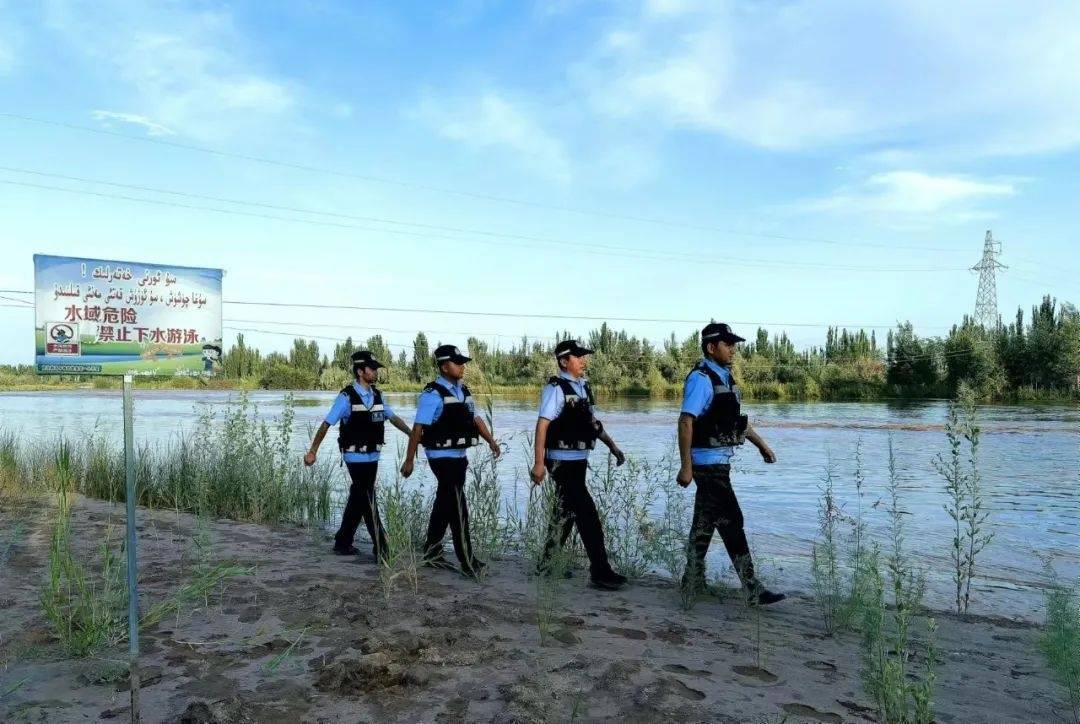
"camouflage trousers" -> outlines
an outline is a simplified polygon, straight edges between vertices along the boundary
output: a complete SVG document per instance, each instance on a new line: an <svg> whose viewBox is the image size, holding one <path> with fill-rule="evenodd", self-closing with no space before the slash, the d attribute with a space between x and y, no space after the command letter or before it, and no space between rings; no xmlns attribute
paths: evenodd
<svg viewBox="0 0 1080 724"><path fill-rule="evenodd" d="M735 569L744 584L749 585L756 580L751 554L745 533L743 515L730 480L730 464L725 464L693 466L693 477L696 487L694 514L687 550L686 576L688 580L703 581L705 576L705 559L715 530L719 534Z"/></svg>

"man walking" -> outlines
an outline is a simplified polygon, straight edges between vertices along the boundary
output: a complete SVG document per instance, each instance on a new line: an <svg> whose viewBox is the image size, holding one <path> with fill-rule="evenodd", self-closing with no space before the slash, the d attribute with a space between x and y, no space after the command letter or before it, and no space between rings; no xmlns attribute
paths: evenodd
<svg viewBox="0 0 1080 724"><path fill-rule="evenodd" d="M555 354L560 374L551 378L542 391L534 442L534 465L529 474L534 484L542 484L546 468L556 485L556 500L543 553L537 571L538 575L551 575L551 558L556 548L565 545L575 524L590 561L591 585L604 590L616 590L626 583L626 577L615 572L609 564L601 522L594 502L585 484L589 454L599 439L609 448L618 465L625 463L625 457L595 416L593 394L584 375L590 350L579 345L576 340L566 340L556 345Z"/></svg>
<svg viewBox="0 0 1080 724"><path fill-rule="evenodd" d="M748 423L747 415L741 413L741 395L731 373L737 343L746 341L733 333L728 324L710 323L701 330L701 346L703 358L686 377L681 413L678 422L678 440L681 464L676 483L686 488L692 480L696 483L694 514L687 550L687 563L681 586L690 593L706 590L705 559L715 529L719 533L742 584L757 603L767 605L783 600L786 595L766 590L757 579L743 525L743 516L730 479L730 463L735 447L748 440L757 447L764 461L769 464L777 461L773 451Z"/></svg>
<svg viewBox="0 0 1080 724"><path fill-rule="evenodd" d="M313 466L319 448L330 426L339 425L338 445L352 482L340 527L335 537L334 552L340 555L354 555L359 553L352 543L360 521L364 521L372 541L374 554L379 561L386 555L386 541L376 501L375 488L380 450L384 442L384 428L386 419L407 436L410 431L405 422L394 413L375 386L378 368L384 367L366 349L351 354L354 381L343 389L334 402L330 411L318 429L309 450L304 457L305 466Z"/></svg>
<svg viewBox="0 0 1080 724"><path fill-rule="evenodd" d="M476 414L475 403L464 380L465 364L472 360L453 345L441 345L434 351L435 363L441 375L426 386L418 399L417 409L401 474L406 478L412 475L417 446L424 445L429 465L437 481L436 495L430 518L425 544L424 563L431 567L450 569L454 568L443 556L442 543L448 525L451 531L454 549L463 574L475 578L486 565L473 554L468 525L468 511L464 487L468 463L467 450L484 438L496 459L500 454L500 448L482 419Z"/></svg>

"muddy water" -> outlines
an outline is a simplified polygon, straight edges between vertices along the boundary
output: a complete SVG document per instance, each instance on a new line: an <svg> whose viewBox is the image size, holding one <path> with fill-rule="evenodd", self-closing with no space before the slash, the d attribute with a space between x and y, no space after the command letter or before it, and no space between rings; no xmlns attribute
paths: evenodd
<svg viewBox="0 0 1080 724"><path fill-rule="evenodd" d="M850 513L856 509L853 480L855 446L859 442L867 483L863 504L870 527L880 532L885 521L889 442L902 488L908 542L930 574L930 602L947 607L951 594L951 522L943 509L942 481L932 466L935 455L945 451L945 402L895 403L757 403L750 405L751 418L778 455L778 463L766 466L751 446L744 447L736 459L733 479L745 514L750 540L769 577L782 588L809 590L809 548L817 529L817 500L828 457L835 467L838 498ZM1031 616L1041 607L1042 558L1053 558L1061 572L1080 578L1080 409L1073 407L986 406L979 409L982 428L981 471L995 538L984 556L973 607L986 612ZM74 436L94 433L118 438L122 428L118 393L89 391L0 394L0 425L29 439L49 438L61 432ZM615 398L601 403L606 428L628 454L658 458L672 451L678 402ZM226 403L231 392L138 391L136 406L136 441L161 442L196 424L199 405ZM508 449L506 464L501 465L503 489L508 494L525 492L526 438L536 419L533 401L499 399L494 407L496 432ZM334 398L329 392L297 393L311 405L296 407L296 449L307 446L307 430L318 424ZM283 394L267 392L252 395L262 414L272 417L281 410ZM412 420L415 395L389 395L389 400L406 420ZM727 564L720 549L710 562L720 570ZM332 435L320 454L334 455Z"/></svg>

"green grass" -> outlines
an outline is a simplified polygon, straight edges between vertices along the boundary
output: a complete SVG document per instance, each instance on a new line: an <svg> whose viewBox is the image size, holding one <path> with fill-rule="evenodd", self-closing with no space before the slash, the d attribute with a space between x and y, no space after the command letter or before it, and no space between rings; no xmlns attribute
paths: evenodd
<svg viewBox="0 0 1080 724"><path fill-rule="evenodd" d="M979 461L980 432L973 394L966 385L961 384L957 399L950 403L945 426L949 449L948 455L939 453L933 462L935 468L945 482L944 488L947 498L945 509L953 522L953 534L950 552L953 568L953 579L955 586L955 605L957 613L967 613L970 604L972 580L975 576L977 558L993 538L993 532L989 530L989 512L984 509Z"/></svg>
<svg viewBox="0 0 1080 724"><path fill-rule="evenodd" d="M864 690L875 703L880 721L886 724L930 724L933 720L933 693L936 680L937 653L934 644L936 624L933 618L926 619L926 637L920 642L912 635L912 626L919 611L925 589L925 573L913 565L906 547L904 517L907 513L902 507L899 482L891 437L888 452L889 473L888 482L889 547L884 557L886 574L881 571L882 553L877 543L871 544L865 560L867 595L859 599L858 616L863 637L862 674ZM914 664L919 655L924 663L921 670ZM887 602L887 592L892 594Z"/></svg>
<svg viewBox="0 0 1080 724"><path fill-rule="evenodd" d="M811 548L811 576L815 602L821 612L825 632L830 636L851 629L857 625L858 612L865 605L871 574L868 570L866 522L863 517L863 501L865 481L862 458L862 440L857 438L854 453L855 512L850 514L836 501L836 472L830 451L826 450L826 463L818 505L819 534Z"/></svg>
<svg viewBox="0 0 1080 724"><path fill-rule="evenodd" d="M1080 597L1075 584L1070 586L1062 582L1049 564L1047 564L1049 583L1046 589L1046 615L1044 628L1039 641L1039 646L1056 681L1061 685L1069 718L1075 724L1080 724Z"/></svg>
<svg viewBox="0 0 1080 724"><path fill-rule="evenodd" d="M139 505L203 514L210 517L265 523L325 523L331 515L330 493L337 469L329 457L307 469L290 445L294 418L291 400L287 399L283 411L273 422L259 418L256 406L243 396L219 408L202 407L194 430L158 446L143 445L135 450L136 491ZM20 445L10 433L0 433L0 474L10 480L9 486L41 493L57 491L63 482L70 491L118 503L125 498L125 468L122 448L93 435L77 444L61 438ZM53 458L61 450L66 459L65 478L61 481Z"/></svg>
<svg viewBox="0 0 1080 724"><path fill-rule="evenodd" d="M55 484L57 505L51 529L47 579L43 583L40 598L42 610L55 638L72 657L84 658L124 641L128 634L127 613L126 559L123 546L117 541L111 526L106 528L104 537L88 556L76 552L71 525L72 488L78 474L76 455L69 444L60 443L44 472ZM171 615L177 615L200 599L207 599L211 591L233 577L247 575L251 571L234 565L225 564L211 565L205 556L202 564L196 569L193 579L169 597L150 606L139 622L140 628L149 628Z"/></svg>

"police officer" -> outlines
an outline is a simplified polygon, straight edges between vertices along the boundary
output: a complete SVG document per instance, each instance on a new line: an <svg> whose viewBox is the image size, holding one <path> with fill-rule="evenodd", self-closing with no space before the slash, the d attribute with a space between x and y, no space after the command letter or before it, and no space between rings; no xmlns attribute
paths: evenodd
<svg viewBox="0 0 1080 724"><path fill-rule="evenodd" d="M544 479L545 469L550 472L556 487L556 500L545 546L538 568L538 575L551 574L551 557L556 547L565 545L575 524L590 561L590 578L593 585L604 590L616 590L628 580L613 570L608 561L601 522L594 502L585 484L589 454L599 439L609 448L618 465L625 463L625 457L594 415L594 397L584 374L587 367L587 356L594 351L583 347L575 340L565 340L556 346L555 355L559 370L558 376L552 377L542 390L534 443L534 465L530 473L533 483L539 485Z"/></svg>
<svg viewBox="0 0 1080 724"><path fill-rule="evenodd" d="M330 426L339 425L338 445L352 482L340 527L335 537L334 553L341 555L354 555L359 552L353 545L354 535L362 518L373 541L373 552L380 561L386 554L386 541L376 502L375 488L380 450L384 442L384 427L386 419L407 436L410 432L408 426L383 399L382 394L374 385L377 379L377 370L384 366L373 357L369 351L363 350L351 354L352 368L355 380L341 391L316 433L309 450L304 457L304 465L314 465L319 447Z"/></svg>
<svg viewBox="0 0 1080 724"><path fill-rule="evenodd" d="M681 464L676 483L686 488L692 480L696 483L694 514L687 550L687 563L682 586L690 592L706 590L705 559L714 529L719 533L744 588L759 604L772 604L784 599L786 595L766 590L757 579L743 525L743 516L730 479L730 463L735 447L748 440L757 447L764 461L770 464L777 460L774 452L748 423L747 415L741 413L741 394L732 376L731 367L737 344L746 340L733 333L728 324L710 323L701 330L701 346L703 358L686 377L681 413L678 422L678 440Z"/></svg>
<svg viewBox="0 0 1080 724"><path fill-rule="evenodd" d="M475 404L468 386L463 383L465 364L472 360L453 345L440 345L434 352L435 363L440 373L439 377L425 387L418 399L417 409L401 474L407 478L412 474L418 445L424 445L429 465L437 481L436 493L425 542L424 563L431 567L449 569L454 568L443 556L442 545L446 527L450 527L454 549L463 573L474 578L486 565L473 555L468 525L468 511L464 489L468 462L466 451L484 438L496 459L500 454L500 448L482 419L476 413Z"/></svg>

